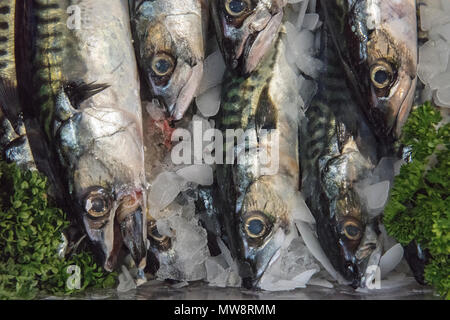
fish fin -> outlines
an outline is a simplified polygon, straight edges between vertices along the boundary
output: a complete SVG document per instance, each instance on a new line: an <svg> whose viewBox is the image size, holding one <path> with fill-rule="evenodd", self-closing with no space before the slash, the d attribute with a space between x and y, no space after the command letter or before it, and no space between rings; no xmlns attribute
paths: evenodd
<svg viewBox="0 0 450 320"><path fill-rule="evenodd" d="M6 118L10 121L16 131L18 124L22 122L21 115L22 113L19 95L17 86L12 82L4 78L0 78L0 107L2 111Z"/></svg>
<svg viewBox="0 0 450 320"><path fill-rule="evenodd" d="M64 90L71 103L74 108L78 108L81 103L86 100L97 94L110 87L110 85L106 84L95 84L95 82L87 83L82 82L76 83L72 82L65 85Z"/></svg>
<svg viewBox="0 0 450 320"><path fill-rule="evenodd" d="M269 130L277 129L278 117L278 111L270 97L269 92L269 88L267 85L263 90L261 94L255 115L257 128L258 130L262 129Z"/></svg>

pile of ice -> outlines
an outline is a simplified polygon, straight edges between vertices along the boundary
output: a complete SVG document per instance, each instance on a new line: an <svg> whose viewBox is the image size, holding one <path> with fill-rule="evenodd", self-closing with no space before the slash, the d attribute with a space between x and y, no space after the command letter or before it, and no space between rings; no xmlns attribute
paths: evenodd
<svg viewBox="0 0 450 320"><path fill-rule="evenodd" d="M315 58L317 45L320 35L318 31L322 25L319 16L316 12L316 0L289 0L290 5L285 9L287 20L284 25L287 43L286 58L298 77L299 94L303 101L302 109L310 101L317 91L317 79L319 74L323 67L323 62Z"/></svg>
<svg viewBox="0 0 450 320"><path fill-rule="evenodd" d="M420 80L424 83L425 87L422 98L423 101L429 100L433 99L436 105L442 107L450 107L450 65L449 61L450 57L450 1L446 0L424 0L420 2L420 15L421 29L427 33L428 41L419 47L419 56L418 75Z"/></svg>

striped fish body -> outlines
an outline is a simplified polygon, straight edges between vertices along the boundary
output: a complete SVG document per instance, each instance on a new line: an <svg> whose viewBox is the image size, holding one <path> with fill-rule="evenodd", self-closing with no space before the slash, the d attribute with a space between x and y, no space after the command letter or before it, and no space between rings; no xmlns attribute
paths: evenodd
<svg viewBox="0 0 450 320"><path fill-rule="evenodd" d="M16 25L15 20L16 4L16 0L1 0L0 3L0 77L3 79L7 79L15 85L17 84L15 51L15 35Z"/></svg>
<svg viewBox="0 0 450 320"><path fill-rule="evenodd" d="M29 105L24 106L29 109L30 116L38 118L48 144L52 143L52 122L55 111L57 93L63 84L63 63L68 60L67 52L71 50L68 39L68 29L66 24L68 19L66 11L68 3L66 0L33 0L21 3L18 7L18 13L20 13L21 29L22 36L17 40L20 52L19 58L22 65L19 76L21 82L23 101Z"/></svg>
<svg viewBox="0 0 450 320"><path fill-rule="evenodd" d="M285 42L281 36L272 51L258 69L245 78L230 72L225 77L222 93L221 111L217 117L217 127L226 136L228 130L235 130L236 136L240 136L239 129L249 140L237 139L237 143L231 140L224 144L224 152L230 154L230 150L237 156L231 164L229 158L224 165L216 165L216 177L219 193L215 200L215 206L219 212L220 220L224 227L226 239L233 255L237 258L244 285L248 287L257 286L260 279L271 260L278 251L285 235L292 231L291 226L292 208L298 195L299 175L299 163L297 151L298 141L298 126L300 114L300 104L294 97L298 96L296 88L296 77L284 58ZM261 151L266 151L271 165L278 160L275 171L268 173L261 170L264 165L261 156ZM278 134L278 140L267 141L268 135L264 130ZM245 158L239 158L245 153Z"/></svg>
<svg viewBox="0 0 450 320"><path fill-rule="evenodd" d="M300 154L302 158L302 190L307 204L316 219L319 241L334 267L355 287L360 286L364 280L367 264L372 254L376 252L378 255L379 244L374 225L368 215L354 185L368 174L378 160L377 142L353 98L345 80L342 76L344 72L331 41L328 31L325 27L322 35L321 58L327 67L319 79L319 90L305 114L306 123L301 134Z"/></svg>
<svg viewBox="0 0 450 320"><path fill-rule="evenodd" d="M24 169L35 169L35 165L34 158L29 143L23 118L23 110L20 102L17 85L16 58L16 47L15 43L16 37L16 0L1 0L0 3L0 158L9 162L14 162Z"/></svg>

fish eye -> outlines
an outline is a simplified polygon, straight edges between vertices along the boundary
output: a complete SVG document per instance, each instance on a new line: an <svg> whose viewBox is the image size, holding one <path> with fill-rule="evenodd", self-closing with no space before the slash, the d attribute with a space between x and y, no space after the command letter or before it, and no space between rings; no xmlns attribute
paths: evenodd
<svg viewBox="0 0 450 320"><path fill-rule="evenodd" d="M170 75L173 72L175 63L174 64L174 59L170 56L166 54L158 54L153 57L151 66L152 70L157 76L161 77Z"/></svg>
<svg viewBox="0 0 450 320"><path fill-rule="evenodd" d="M374 66L373 65L370 72L371 76L371 80L374 86L379 89L383 89L389 86L393 78L393 72L392 68L390 64L382 61L378 61Z"/></svg>
<svg viewBox="0 0 450 320"><path fill-rule="evenodd" d="M225 0L225 6L226 12L230 15L234 17L236 17L240 16L250 8L250 4L249 0Z"/></svg>
<svg viewBox="0 0 450 320"><path fill-rule="evenodd" d="M343 228L343 232L346 237L350 240L354 241L358 240L362 237L362 233L360 227L354 222L346 222Z"/></svg>
<svg viewBox="0 0 450 320"><path fill-rule="evenodd" d="M100 189L95 191L90 192L88 196L85 199L85 207L84 205L85 210L90 216L95 218L102 217L109 213L111 205L110 197L107 194L103 189Z"/></svg>
<svg viewBox="0 0 450 320"><path fill-rule="evenodd" d="M255 239L257 238L261 238L266 235L269 230L266 220L261 214L257 214L249 217L245 220L244 228L246 233L248 237Z"/></svg>

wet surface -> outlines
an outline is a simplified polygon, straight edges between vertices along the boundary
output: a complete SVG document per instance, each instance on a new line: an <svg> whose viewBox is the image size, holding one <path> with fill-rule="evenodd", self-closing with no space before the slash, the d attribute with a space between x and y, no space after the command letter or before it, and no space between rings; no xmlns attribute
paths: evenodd
<svg viewBox="0 0 450 320"><path fill-rule="evenodd" d="M240 288L217 288L208 286L208 284L201 282L195 282L181 288L177 287L181 284L173 285L158 281L150 281L141 286L136 289L125 292L119 292L114 289L89 291L81 295L73 296L68 299L97 300L198 300L386 300L434 300L440 298L434 294L431 288L417 284L412 278L411 281L406 281L400 286L390 289L385 289L373 290L369 292L358 292L349 287L344 286L331 289L317 286L309 286L303 289L298 289L291 291L274 292L258 291L251 291ZM54 297L47 297L43 299L61 299Z"/></svg>

